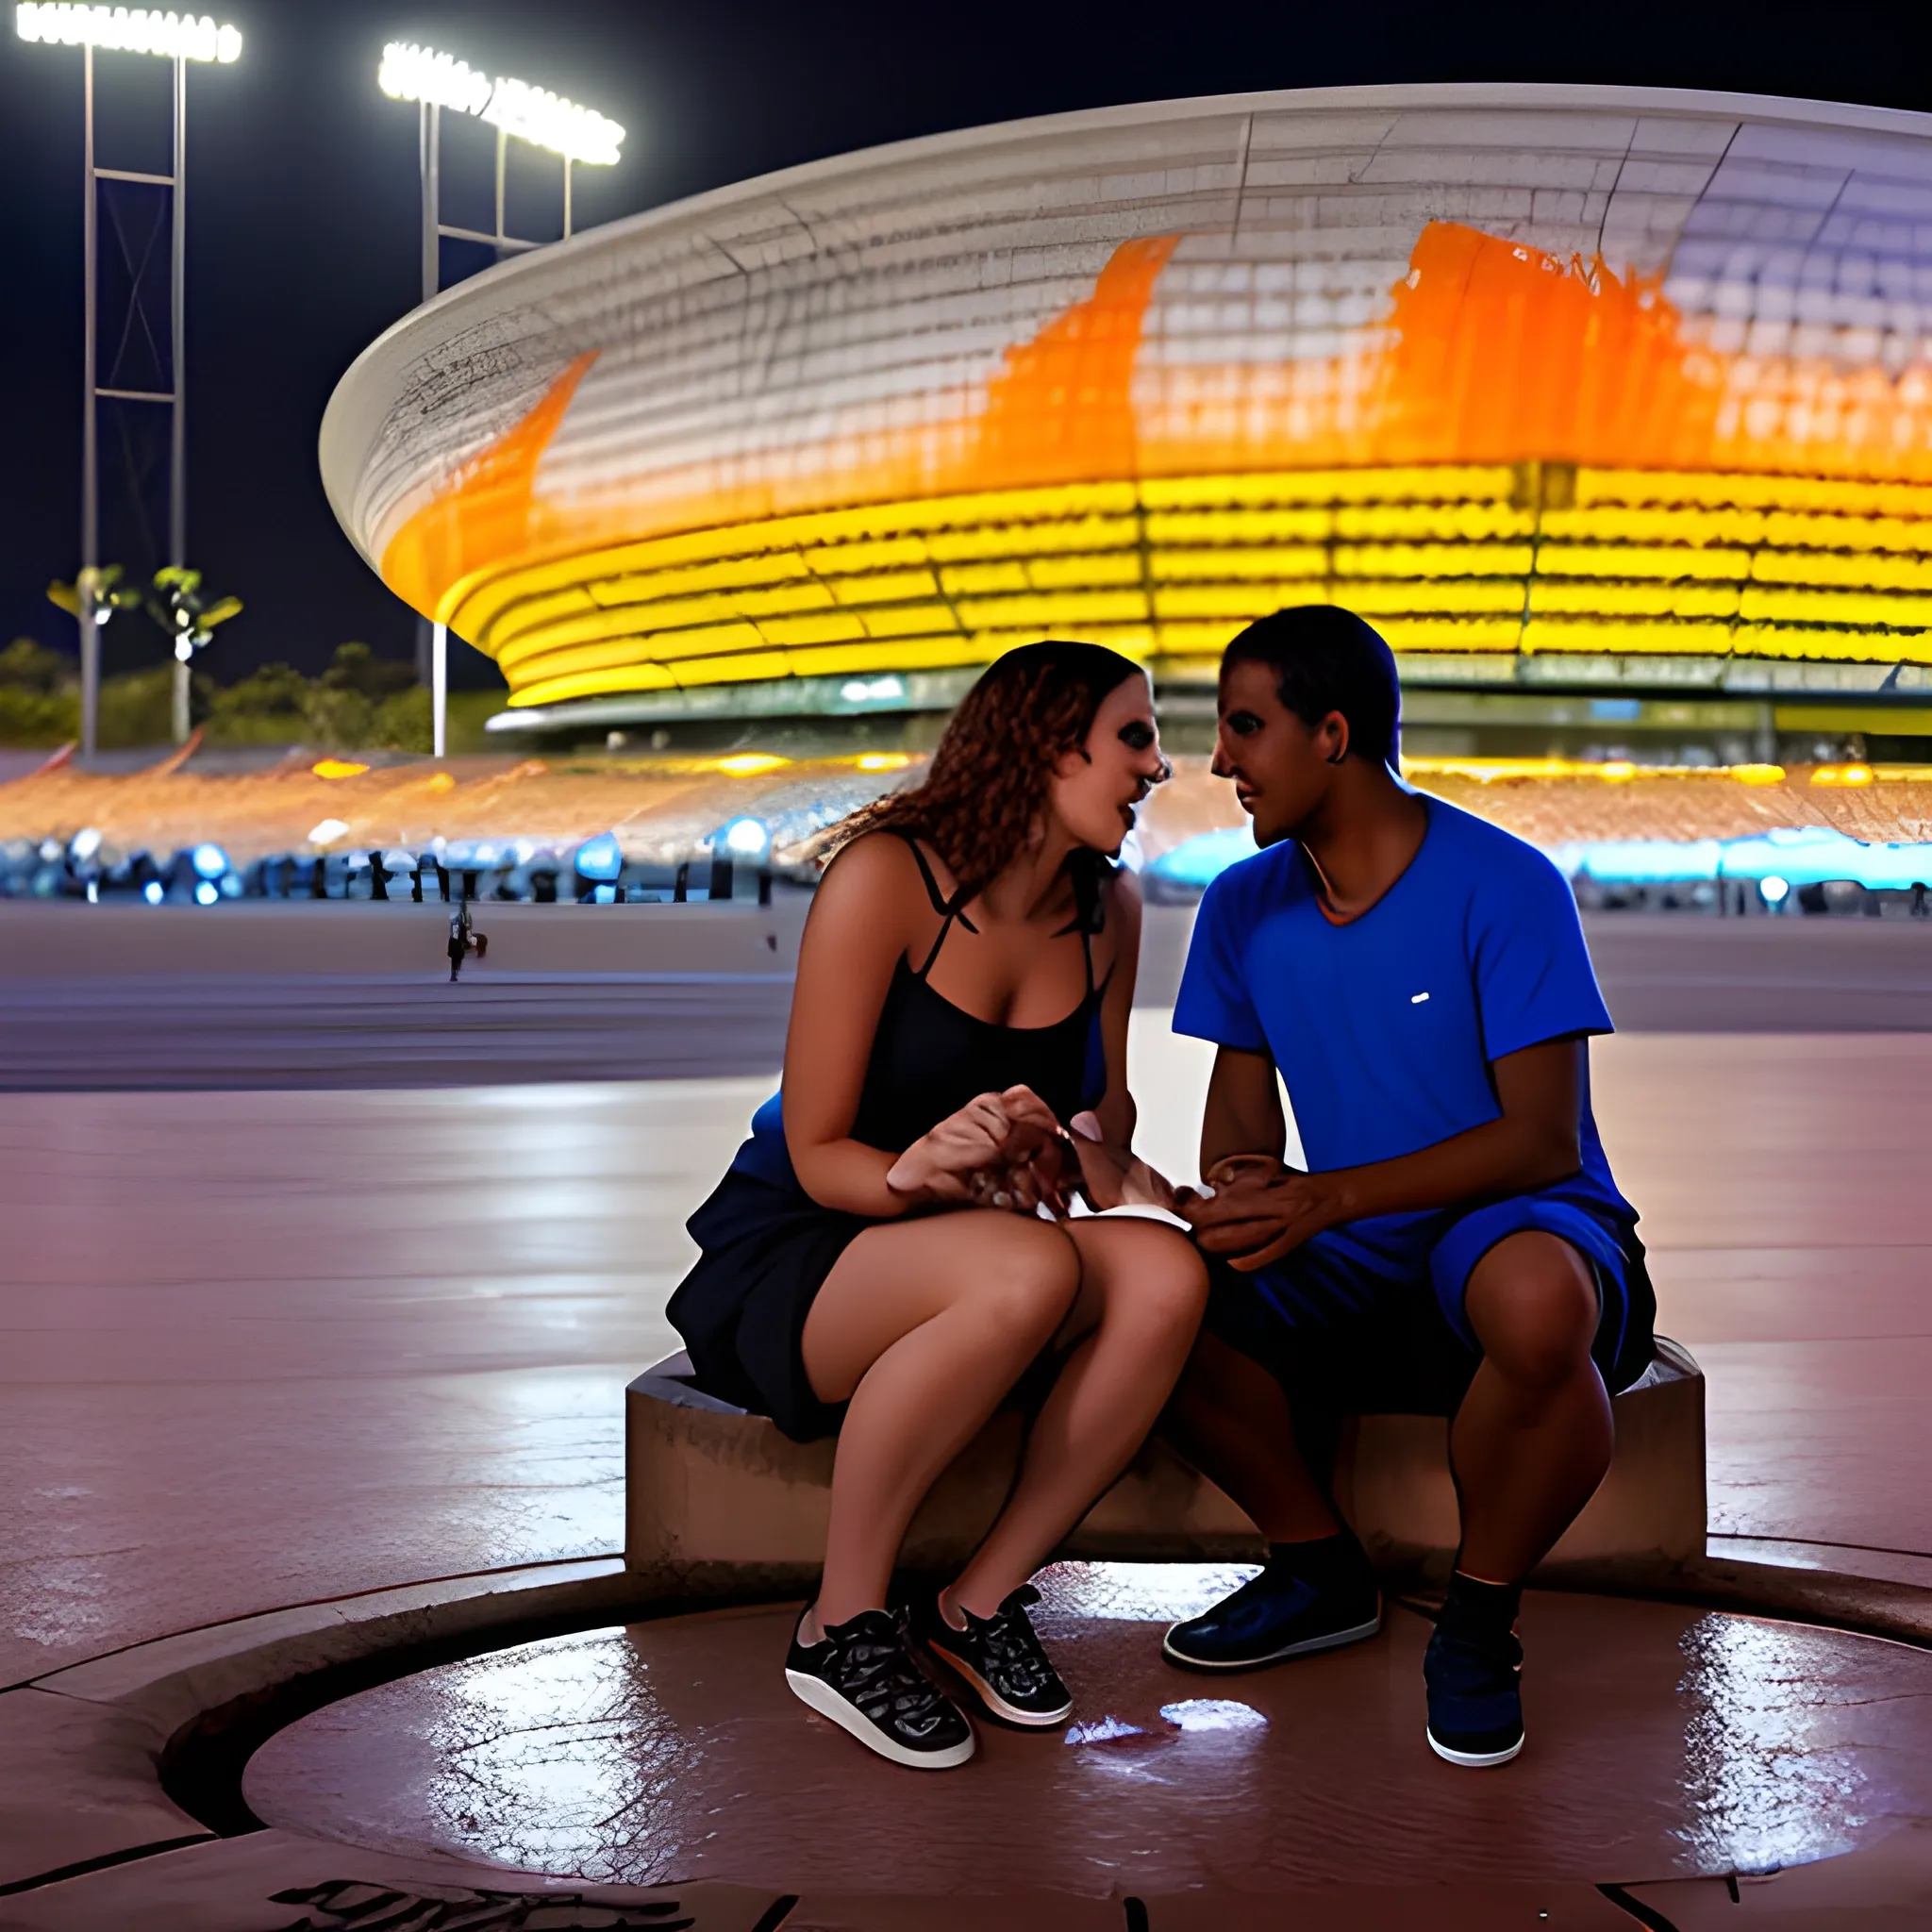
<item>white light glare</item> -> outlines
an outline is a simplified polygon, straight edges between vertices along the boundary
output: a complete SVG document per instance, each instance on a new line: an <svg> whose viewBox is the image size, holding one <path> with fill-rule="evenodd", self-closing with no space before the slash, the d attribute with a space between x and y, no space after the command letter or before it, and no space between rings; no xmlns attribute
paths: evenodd
<svg viewBox="0 0 1932 1932"><path fill-rule="evenodd" d="M725 828L724 842L728 850L739 856L751 857L760 856L769 849L770 834L761 821L750 818L741 818L734 821Z"/></svg>
<svg viewBox="0 0 1932 1932"><path fill-rule="evenodd" d="M417 44L395 42L385 47L377 83L392 98L425 102L479 117L520 139L579 162L608 166L619 160L625 131L618 123L549 92L516 79L489 77L450 56Z"/></svg>
<svg viewBox="0 0 1932 1932"><path fill-rule="evenodd" d="M841 695L845 702L852 703L893 701L904 697L905 690L902 680L895 675L871 679L852 679L841 685Z"/></svg>
<svg viewBox="0 0 1932 1932"><path fill-rule="evenodd" d="M1768 905L1777 906L1788 896L1790 890L1789 881L1777 874L1766 874L1759 882L1760 893Z"/></svg>
<svg viewBox="0 0 1932 1932"><path fill-rule="evenodd" d="M391 98L424 102L479 116L489 105L492 90L491 78L449 56L416 44L395 42L386 46L378 74L378 86Z"/></svg>
<svg viewBox="0 0 1932 1932"><path fill-rule="evenodd" d="M15 12L18 37L30 42L99 48L225 64L236 62L242 51L242 36L236 26L217 24L211 17L122 6L69 4L69 0L22 0Z"/></svg>

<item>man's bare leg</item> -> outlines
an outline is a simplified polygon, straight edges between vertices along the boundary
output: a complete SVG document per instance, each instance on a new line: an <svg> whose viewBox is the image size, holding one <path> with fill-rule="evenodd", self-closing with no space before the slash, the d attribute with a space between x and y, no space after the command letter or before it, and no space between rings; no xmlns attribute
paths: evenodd
<svg viewBox="0 0 1932 1932"><path fill-rule="evenodd" d="M1462 1546L1425 1659L1430 1746L1450 1762L1478 1768L1508 1762L1524 1740L1520 1685L1522 1649L1514 1630L1523 1579L1555 1543L1598 1487L1610 1459L1614 1432L1608 1398L1590 1353L1600 1317L1598 1289L1586 1261L1566 1241L1541 1230L1524 1230L1499 1242L1479 1261L1467 1285L1464 1307L1485 1357L1451 1427L1450 1451L1462 1513Z"/></svg>
<svg viewBox="0 0 1932 1932"><path fill-rule="evenodd" d="M1179 1453L1236 1502L1271 1543L1289 1543L1335 1536L1341 1527L1298 1449L1288 1399L1275 1376L1213 1335L1203 1332L1161 1423L1161 1433Z"/></svg>
<svg viewBox="0 0 1932 1932"><path fill-rule="evenodd" d="M1471 1274L1464 1306L1485 1357L1451 1426L1450 1455L1463 1513L1459 1570L1474 1578L1499 1584L1517 1584L1547 1553L1594 1493L1608 1466L1615 1438L1609 1400L1591 1353L1599 1320L1598 1291L1589 1266L1571 1244L1550 1232L1528 1230L1508 1237L1487 1253Z"/></svg>
<svg viewBox="0 0 1932 1932"><path fill-rule="evenodd" d="M1198 1670L1246 1670L1359 1640L1379 1629L1379 1592L1365 1555L1353 1534L1341 1524L1298 1449L1288 1398L1274 1375L1218 1339L1204 1334L1162 1424L1162 1433L1185 1457L1231 1495L1269 1540L1270 1558L1262 1573L1206 1613L1172 1626L1162 1647L1169 1661Z"/></svg>

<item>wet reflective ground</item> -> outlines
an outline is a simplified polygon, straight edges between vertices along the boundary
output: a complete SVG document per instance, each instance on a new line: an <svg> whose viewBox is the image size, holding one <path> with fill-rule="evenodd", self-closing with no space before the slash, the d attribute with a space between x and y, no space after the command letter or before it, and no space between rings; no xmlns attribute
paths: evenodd
<svg viewBox="0 0 1932 1932"><path fill-rule="evenodd" d="M958 1774L920 1775L878 1761L791 1697L780 1677L790 1611L757 1607L558 1639L423 1674L320 1711L273 1739L248 1768L247 1798L267 1823L386 1851L437 1850L545 1873L643 1883L722 1877L790 1890L929 1893L982 1890L991 1859L1005 1889L1106 1893L1265 1890L1335 1883L1621 1882L1771 1869L1851 1851L1932 1806L1932 1656L1867 1639L1665 1606L1540 1594L1525 1607L1527 1750L1515 1765L1481 1774L1441 1765L1424 1748L1420 1670L1427 1623L1398 1607L1377 1641L1250 1676L1210 1679L1174 1672L1158 1658L1158 1628L1224 1589L1231 1574L1172 1566L1064 1566L1053 1574L1041 1624L1078 1700L1074 1724L1044 1737L981 1727L981 1755Z"/></svg>

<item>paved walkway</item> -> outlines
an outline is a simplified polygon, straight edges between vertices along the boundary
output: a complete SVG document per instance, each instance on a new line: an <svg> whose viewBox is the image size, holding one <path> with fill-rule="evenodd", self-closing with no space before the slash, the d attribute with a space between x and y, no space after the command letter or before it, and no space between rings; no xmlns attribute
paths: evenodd
<svg viewBox="0 0 1932 1932"><path fill-rule="evenodd" d="M425 1091L0 1096L0 1685L184 1627L321 1597L618 1548L622 1384L671 1343L660 1307L690 1255L681 1222L723 1168L764 1079ZM1709 1373L1712 1527L1740 1553L1919 1580L1931 1577L1932 1502L1922 1446L1932 1435L1932 1253L1924 1149L1932 1142L1932 1037L1648 1036L1620 1038L1597 1048L1598 1108L1615 1163L1644 1214L1667 1330L1690 1344ZM1141 1099L1157 1136L1174 1143L1190 1072L1147 1016Z"/></svg>

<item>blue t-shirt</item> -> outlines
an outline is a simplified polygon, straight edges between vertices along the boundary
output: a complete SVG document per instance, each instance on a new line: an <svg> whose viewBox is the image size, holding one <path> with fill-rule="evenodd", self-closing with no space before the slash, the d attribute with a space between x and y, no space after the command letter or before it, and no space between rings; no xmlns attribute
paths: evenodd
<svg viewBox="0 0 1932 1932"><path fill-rule="evenodd" d="M1405 1156L1501 1117L1490 1062L1554 1038L1611 1032L1568 883L1544 856L1513 835L1439 799L1427 798L1428 829L1409 867L1368 913L1339 926L1323 914L1300 845L1288 840L1231 867L1210 885L1199 909L1174 1014L1174 1031L1271 1057L1285 1081L1310 1171L1343 1169ZM1551 1191L1628 1224L1636 1217L1614 1185L1591 1110L1586 1066L1578 1123L1582 1171Z"/></svg>

